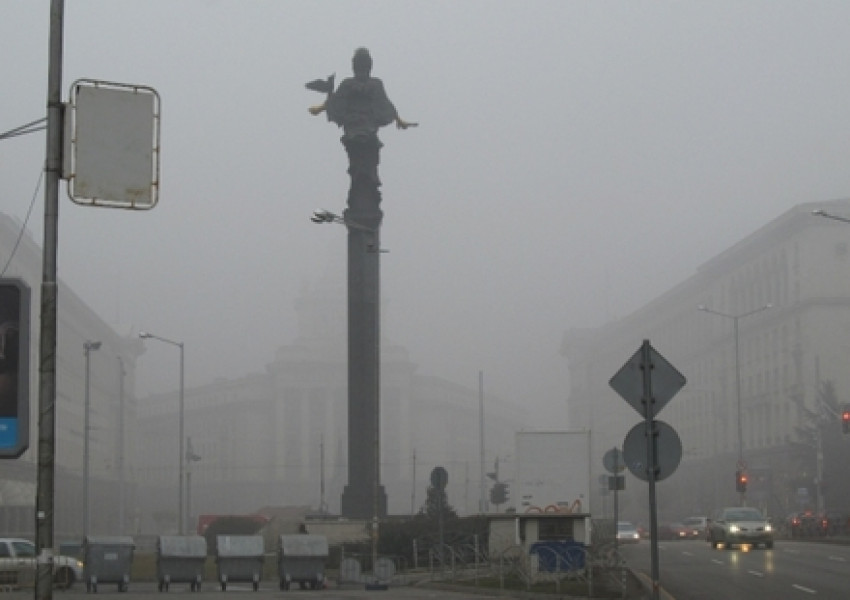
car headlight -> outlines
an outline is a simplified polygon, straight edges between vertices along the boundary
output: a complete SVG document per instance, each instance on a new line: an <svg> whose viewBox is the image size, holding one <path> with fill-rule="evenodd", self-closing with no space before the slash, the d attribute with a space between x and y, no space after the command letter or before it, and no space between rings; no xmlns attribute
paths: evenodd
<svg viewBox="0 0 850 600"><path fill-rule="evenodd" d="M733 524L729 526L729 529L730 533L736 533L741 529L736 525Z"/></svg>
<svg viewBox="0 0 850 600"><path fill-rule="evenodd" d="M765 524L764 530L767 532L771 532L772 530L772 526L769 524Z"/></svg>

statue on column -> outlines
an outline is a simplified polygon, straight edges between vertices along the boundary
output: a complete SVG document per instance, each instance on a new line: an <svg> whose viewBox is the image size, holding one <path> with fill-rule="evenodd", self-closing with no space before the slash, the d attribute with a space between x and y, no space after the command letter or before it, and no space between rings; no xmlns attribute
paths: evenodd
<svg viewBox="0 0 850 600"><path fill-rule="evenodd" d="M325 112L328 120L343 128L342 142L348 154L352 189L349 198L349 205L360 193L373 189L375 194L381 184L378 175L379 152L382 145L377 135L380 128L394 122L400 130L419 125L402 119L387 95L381 80L371 76L372 60L368 50L362 47L356 50L352 59L354 77L346 78L334 91L334 74L324 80L315 80L305 85L309 89L327 94L326 100L322 104L310 107L309 112L315 116Z"/></svg>

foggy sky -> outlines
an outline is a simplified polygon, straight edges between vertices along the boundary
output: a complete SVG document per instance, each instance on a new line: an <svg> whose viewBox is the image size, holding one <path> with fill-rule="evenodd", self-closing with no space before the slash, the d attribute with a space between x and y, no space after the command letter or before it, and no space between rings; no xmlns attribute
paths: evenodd
<svg viewBox="0 0 850 600"><path fill-rule="evenodd" d="M250 0L66 0L63 98L74 79L88 78L153 86L162 97L162 182L160 204L149 213L90 208L73 205L62 186L59 225L59 276L121 334L144 330L185 343L187 386L259 371L295 336L294 299L324 276L345 278L345 228L310 223L315 208L343 211L348 187L347 162L337 128L306 110L322 98L303 83L336 72L338 80L350 75L350 55L360 45L370 48L378 76L403 117L421 124L416 130L382 129L382 235L383 334L408 349L420 372L475 387L483 369L486 391L533 406L537 425L564 428L569 379L558 347L565 329L600 325L634 310L692 274L699 265L798 203L846 197L850 188L850 81L848 74L850 3L837 1L596 2L592 1L405 1L289 2ZM0 131L45 116L49 0L0 0L0 37L3 51ZM0 210L24 219L45 157L43 133L0 142ZM150 343L138 366L138 395L177 388L176 349ZM43 188L39 188L28 228L41 241L43 224Z"/></svg>

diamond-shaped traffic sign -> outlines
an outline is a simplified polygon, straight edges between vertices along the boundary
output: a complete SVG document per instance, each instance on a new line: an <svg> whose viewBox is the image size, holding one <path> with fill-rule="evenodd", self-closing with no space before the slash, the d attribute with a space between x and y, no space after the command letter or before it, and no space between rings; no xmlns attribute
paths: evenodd
<svg viewBox="0 0 850 600"><path fill-rule="evenodd" d="M653 348L648 340L644 340L642 345L610 380L608 384L645 418L653 418L686 383L686 378L679 372L659 353ZM644 398L647 386L650 391L650 398Z"/></svg>

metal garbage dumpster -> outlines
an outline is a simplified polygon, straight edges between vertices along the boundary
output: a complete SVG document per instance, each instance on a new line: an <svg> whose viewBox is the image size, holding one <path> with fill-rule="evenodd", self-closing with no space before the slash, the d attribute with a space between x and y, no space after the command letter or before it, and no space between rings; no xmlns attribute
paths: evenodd
<svg viewBox="0 0 850 600"><path fill-rule="evenodd" d="M159 536L157 543L157 574L158 588L160 592L168 591L170 583L189 583L191 591L200 590L203 578L207 549L206 539L198 534L193 536Z"/></svg>
<svg viewBox="0 0 850 600"><path fill-rule="evenodd" d="M323 535L303 534L281 535L278 551L279 584L280 590L288 590L292 583L298 583L301 588L321 589L324 585L325 580L324 569L329 553L327 538Z"/></svg>
<svg viewBox="0 0 850 600"><path fill-rule="evenodd" d="M226 590L227 582L252 582L254 591L258 590L262 575L264 556L264 546L263 537L259 535L219 535L216 539L216 561L218 576L222 591Z"/></svg>
<svg viewBox="0 0 850 600"><path fill-rule="evenodd" d="M84 539L83 546L84 565L83 574L87 591L96 593L98 584L103 583L117 583L119 592L126 592L128 588L135 544L132 537L126 536L88 536Z"/></svg>

